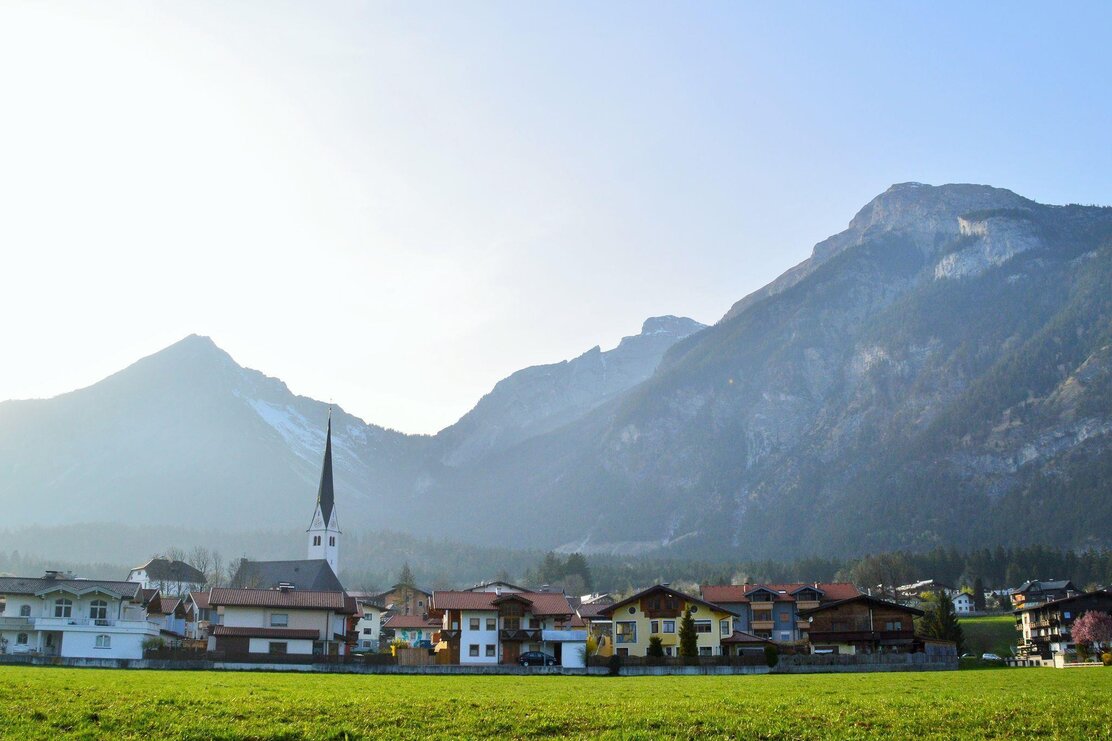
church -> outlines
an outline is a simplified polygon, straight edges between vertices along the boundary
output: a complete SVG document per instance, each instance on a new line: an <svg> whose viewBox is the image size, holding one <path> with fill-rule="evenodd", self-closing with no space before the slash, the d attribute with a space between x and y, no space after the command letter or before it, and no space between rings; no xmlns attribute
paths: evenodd
<svg viewBox="0 0 1112 741"><path fill-rule="evenodd" d="M331 435L331 410L329 410L320 480L315 505L307 533L306 560L268 561L254 561L242 559L235 575L231 581L231 586L243 588L275 589L282 585L305 591L345 591L338 577L341 532L338 525L333 478Z"/></svg>

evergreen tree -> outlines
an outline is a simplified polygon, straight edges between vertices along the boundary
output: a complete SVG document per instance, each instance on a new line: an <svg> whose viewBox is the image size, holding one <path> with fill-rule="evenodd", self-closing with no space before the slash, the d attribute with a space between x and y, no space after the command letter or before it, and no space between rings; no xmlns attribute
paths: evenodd
<svg viewBox="0 0 1112 741"><path fill-rule="evenodd" d="M697 635L690 607L689 605L685 610L680 623L679 632L679 652L681 657L698 657Z"/></svg>
<svg viewBox="0 0 1112 741"><path fill-rule="evenodd" d="M564 566L564 576L579 575L582 579L585 587L585 591L590 592L593 586L590 570L586 559L581 553L573 553L568 558Z"/></svg>
<svg viewBox="0 0 1112 741"><path fill-rule="evenodd" d="M407 560L403 565L398 577L398 584L412 587L415 586L415 578Z"/></svg>
<svg viewBox="0 0 1112 741"><path fill-rule="evenodd" d="M939 590L932 597L927 607L926 613L920 620L920 634L925 637L953 641L956 645L959 656L964 650L964 638L963 631L954 611L953 602L944 590Z"/></svg>
<svg viewBox="0 0 1112 741"><path fill-rule="evenodd" d="M983 580L979 576L974 579L973 586L974 594L973 592L974 609L979 612L984 612L986 608L985 599L985 590Z"/></svg>
<svg viewBox="0 0 1112 741"><path fill-rule="evenodd" d="M649 645L646 654L649 657L655 657L659 658L664 656L663 644L662 643L662 637L653 635L649 638Z"/></svg>

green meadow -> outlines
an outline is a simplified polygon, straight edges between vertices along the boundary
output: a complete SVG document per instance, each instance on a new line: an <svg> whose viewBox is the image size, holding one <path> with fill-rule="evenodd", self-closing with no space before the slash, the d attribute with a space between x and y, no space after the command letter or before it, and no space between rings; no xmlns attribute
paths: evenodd
<svg viewBox="0 0 1112 741"><path fill-rule="evenodd" d="M0 666L0 737L17 738L327 739L389 737L596 737L629 739L671 737L794 738L1112 738L1112 669L1007 669L970 672L661 677L453 676L319 675L271 673L126 671Z"/></svg>
<svg viewBox="0 0 1112 741"><path fill-rule="evenodd" d="M1013 615L1001 615L959 619L963 631L966 652L974 653L978 657L986 652L996 653L1003 657L1011 656L1013 647L1018 643L1019 635L1015 627L1015 619Z"/></svg>

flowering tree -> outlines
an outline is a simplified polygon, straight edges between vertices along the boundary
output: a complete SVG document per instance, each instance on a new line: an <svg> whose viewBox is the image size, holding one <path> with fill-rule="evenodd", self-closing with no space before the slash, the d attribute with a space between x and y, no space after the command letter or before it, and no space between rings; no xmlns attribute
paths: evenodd
<svg viewBox="0 0 1112 741"><path fill-rule="evenodd" d="M1093 648L1098 650L1103 646L1112 645L1112 614L1094 611L1089 611L1082 615L1074 621L1071 631L1075 644L1092 644Z"/></svg>

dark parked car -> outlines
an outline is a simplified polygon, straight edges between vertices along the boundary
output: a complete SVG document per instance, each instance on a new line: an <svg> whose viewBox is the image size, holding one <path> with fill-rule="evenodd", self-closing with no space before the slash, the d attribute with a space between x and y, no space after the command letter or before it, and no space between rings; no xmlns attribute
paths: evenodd
<svg viewBox="0 0 1112 741"><path fill-rule="evenodd" d="M523 666L556 666L557 663L555 657L547 653L536 651L522 653L517 662Z"/></svg>

